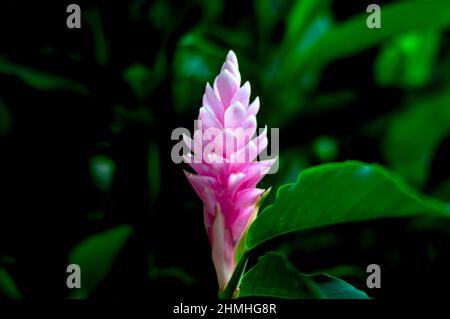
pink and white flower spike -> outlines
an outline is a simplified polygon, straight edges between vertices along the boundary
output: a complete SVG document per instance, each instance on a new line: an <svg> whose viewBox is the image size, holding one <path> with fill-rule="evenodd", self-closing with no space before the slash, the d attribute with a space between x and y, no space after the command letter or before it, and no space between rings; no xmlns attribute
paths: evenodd
<svg viewBox="0 0 450 319"><path fill-rule="evenodd" d="M238 66L238 61L234 52L230 51L212 87L207 83L203 99L203 105L199 110L198 127L194 133L193 139L185 136L184 141L192 152L184 157L184 161L189 164L197 174L186 173L187 177L204 204L204 220L207 232L212 249L212 258L216 270L219 287L219 291L223 291L230 279L236 265L235 255L239 241L256 216L259 201L265 190L255 187L258 183L270 169L276 159L257 161L257 157L267 146L268 142L265 129L259 136L255 136L257 127L256 116L260 107L258 97L250 104L250 83L246 82L241 87L241 77Z"/></svg>

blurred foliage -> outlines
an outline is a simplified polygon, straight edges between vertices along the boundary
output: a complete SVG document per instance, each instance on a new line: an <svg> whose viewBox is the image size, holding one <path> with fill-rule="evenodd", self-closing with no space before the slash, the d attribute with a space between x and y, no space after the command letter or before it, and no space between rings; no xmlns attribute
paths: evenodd
<svg viewBox="0 0 450 319"><path fill-rule="evenodd" d="M204 91L205 83L211 80L214 76L216 70L221 68L223 50L204 39L201 33L189 33L180 39L174 59L174 74L173 91L175 102L176 111L181 114L192 110L192 106L198 104L198 97L202 94L196 95L191 92L200 92Z"/></svg>
<svg viewBox="0 0 450 319"><path fill-rule="evenodd" d="M110 191L116 167L115 163L109 158L105 156L99 155L94 155L90 161L90 169L93 181L97 187L101 190L105 192Z"/></svg>
<svg viewBox="0 0 450 319"><path fill-rule="evenodd" d="M16 284L9 274L6 269L0 266L0 296L3 296L9 299L18 299L22 298L22 296L17 287Z"/></svg>
<svg viewBox="0 0 450 319"><path fill-rule="evenodd" d="M336 139L331 136L321 136L315 140L313 145L314 151L314 152L319 159L323 162L325 162L332 161L336 159L338 155L338 147Z"/></svg>
<svg viewBox="0 0 450 319"><path fill-rule="evenodd" d="M94 235L80 243L73 249L69 257L69 264L75 264L80 266L81 272L81 288L75 290L70 298L85 298L89 296L105 278L108 274L115 260L131 234L133 229L130 225L122 225L113 229Z"/></svg>
<svg viewBox="0 0 450 319"><path fill-rule="evenodd" d="M393 115L386 133L384 140L383 149L386 159L391 166L408 181L412 184L419 187L423 186L427 180L433 156L441 143L450 133L450 90L447 88L428 97L415 98L409 103L407 108Z"/></svg>

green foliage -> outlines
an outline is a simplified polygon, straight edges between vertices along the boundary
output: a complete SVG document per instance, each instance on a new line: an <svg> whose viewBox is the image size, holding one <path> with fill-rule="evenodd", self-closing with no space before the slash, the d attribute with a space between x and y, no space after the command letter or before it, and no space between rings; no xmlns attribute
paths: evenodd
<svg viewBox="0 0 450 319"><path fill-rule="evenodd" d="M305 0L303 1L292 1L289 8L286 13L286 17L284 22L285 26L281 47L283 55L288 54L288 51L302 51L322 36L324 32L328 31L329 23L331 21L328 21L331 16L331 1L327 0L321 1L315 1ZM321 25L326 19L327 23Z"/></svg>
<svg viewBox="0 0 450 319"><path fill-rule="evenodd" d="M338 149L338 141L334 138L331 136L321 136L315 140L313 144L313 148L316 155L322 162L326 162L335 160L338 155L339 150Z"/></svg>
<svg viewBox="0 0 450 319"><path fill-rule="evenodd" d="M149 68L143 64L139 63L135 63L126 68L123 73L123 77L129 85L138 99L142 100L150 96L162 81L165 78L166 66L165 54L159 54L153 66L153 68Z"/></svg>
<svg viewBox="0 0 450 319"><path fill-rule="evenodd" d="M148 17L151 23L161 31L169 29L172 21L171 22L172 9L170 6L169 1L159 0L153 3L150 7L148 11Z"/></svg>
<svg viewBox="0 0 450 319"><path fill-rule="evenodd" d="M264 242L277 236L297 231L334 224L370 220L378 218L386 218L412 216L419 214L428 214L446 216L450 217L450 212L444 207L429 199L421 198L411 189L399 179L375 163L371 165L351 161L343 163L325 164L302 171L296 183L284 185L279 189L275 203L264 210L253 223L249 230L247 241L248 248L252 249Z"/></svg>
<svg viewBox="0 0 450 319"><path fill-rule="evenodd" d="M284 62L285 67L291 70L288 78L292 79L298 72L321 67L333 60L352 55L363 50L370 48L391 37L409 31L422 29L439 31L450 26L450 14L448 10L448 2L444 0L435 0L431 6L427 0L415 0L413 1L404 1L396 2L383 6L382 29L370 29L366 27L360 27L366 25L367 13L362 13L344 22L333 27L319 39L316 42L309 50L302 52L293 52ZM352 42L347 40L352 38ZM289 72L283 69L283 72Z"/></svg>
<svg viewBox="0 0 450 319"><path fill-rule="evenodd" d="M0 56L0 74L17 77L31 87L40 90L66 90L83 95L90 95L91 93L89 89L82 84L60 76L37 70L19 64L15 64L6 57Z"/></svg>
<svg viewBox="0 0 450 319"><path fill-rule="evenodd" d="M93 181L97 188L105 192L109 191L111 188L113 179L116 169L116 165L112 159L103 155L94 155L90 161L90 170Z"/></svg>
<svg viewBox="0 0 450 319"><path fill-rule="evenodd" d="M385 218L420 216L450 217L450 210L447 206L429 198L422 197L412 190L400 179L377 164L368 164L352 161L341 163L325 164L302 171L296 183L284 185L278 190L277 197L273 205L267 207L254 221L247 234L247 251L240 261L231 280L222 297L231 296L237 284L241 290L240 296L260 295L265 296L277 296L287 298L304 298L312 294L306 290L313 285L306 279L301 277L296 281L289 280L296 271L290 266L280 267L281 257L263 259L248 273L244 271L248 256L257 248L271 239L294 232L309 230L323 226ZM326 277L319 287L311 290L323 297L338 298L363 296L359 292L337 278Z"/></svg>
<svg viewBox="0 0 450 319"><path fill-rule="evenodd" d="M175 109L180 114L190 111L192 106L201 104L201 97L205 87L205 82L213 82L216 71L220 69L220 64L223 57L223 51L212 43L204 38L201 32L193 32L187 34L180 39L174 60L174 79L172 87L174 94Z"/></svg>
<svg viewBox="0 0 450 319"><path fill-rule="evenodd" d="M259 259L259 262L242 277L238 297L254 296L296 299L318 298L325 299L368 299L366 293L357 289L344 281L334 277L324 274L307 275L300 272L292 265L284 254L277 252L270 252Z"/></svg>
<svg viewBox="0 0 450 319"><path fill-rule="evenodd" d="M178 267L157 267L155 266L149 269L149 277L152 281L153 280L165 278L174 278L185 284L190 285L192 285L196 283L196 279L191 275L189 274L184 270Z"/></svg>
<svg viewBox="0 0 450 319"><path fill-rule="evenodd" d="M375 78L380 86L397 86L407 88L412 88L423 87L431 82L440 41L440 33L433 31L424 31L420 32L415 32L399 35L384 45L382 50L375 63Z"/></svg>
<svg viewBox="0 0 450 319"><path fill-rule="evenodd" d="M166 266L162 267L157 264L157 260L155 252L151 251L148 257L148 276L150 280L155 280L174 279L184 284L191 286L197 283L197 279L191 274L182 268L174 266Z"/></svg>
<svg viewBox="0 0 450 319"><path fill-rule="evenodd" d="M408 108L394 115L389 126L384 138L383 151L386 159L390 166L409 182L414 185L419 187L423 185L427 180L431 162L434 154L442 140L450 134L450 91L447 89L440 93L414 100L410 103Z"/></svg>
<svg viewBox="0 0 450 319"><path fill-rule="evenodd" d="M0 266L0 296L3 296L9 299L20 299L23 297L22 296L16 284L13 279L5 268Z"/></svg>
<svg viewBox="0 0 450 319"><path fill-rule="evenodd" d="M266 45L270 43L270 39L273 34L275 26L286 15L287 7L288 9L289 0L254 0L253 2L254 8L257 18L258 27L261 43Z"/></svg>
<svg viewBox="0 0 450 319"><path fill-rule="evenodd" d="M144 65L136 63L124 70L123 77L127 81L137 97L141 98L145 97L148 86L152 84L151 79L151 71Z"/></svg>
<svg viewBox="0 0 450 319"><path fill-rule="evenodd" d="M86 239L74 247L69 257L69 264L76 264L80 266L81 270L81 288L75 290L70 298L85 298L89 296L107 276L111 269L115 260L126 243L133 230L132 226L128 225L122 225L114 228L94 235Z"/></svg>

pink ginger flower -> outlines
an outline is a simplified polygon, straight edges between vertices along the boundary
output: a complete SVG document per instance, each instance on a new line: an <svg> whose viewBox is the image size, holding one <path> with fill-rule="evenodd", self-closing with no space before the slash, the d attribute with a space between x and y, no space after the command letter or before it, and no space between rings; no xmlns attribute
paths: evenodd
<svg viewBox="0 0 450 319"><path fill-rule="evenodd" d="M256 161L257 156L267 147L268 142L265 129L260 135L254 138L257 126L256 115L259 109L259 101L258 97L249 105L250 85L248 81L241 87L241 76L239 71L237 58L234 52L230 51L212 87L207 83L203 99L203 105L200 109L198 127L195 131L193 140L184 135L184 141L193 153L185 156L184 161L190 164L197 174L186 173L187 177L204 204L204 222L212 249L212 258L216 271L220 292L224 289L230 279L236 265L235 255L238 243L256 216L259 201L264 190L255 187L258 183L270 169L275 160Z"/></svg>

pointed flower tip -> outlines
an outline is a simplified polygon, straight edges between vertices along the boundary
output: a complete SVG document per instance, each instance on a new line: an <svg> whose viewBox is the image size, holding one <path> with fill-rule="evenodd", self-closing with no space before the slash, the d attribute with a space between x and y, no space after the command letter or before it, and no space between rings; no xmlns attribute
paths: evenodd
<svg viewBox="0 0 450 319"><path fill-rule="evenodd" d="M233 50L229 50L228 54L227 55L226 61L228 61L236 65L237 67L238 65L237 57Z"/></svg>

